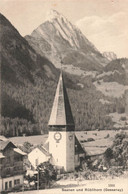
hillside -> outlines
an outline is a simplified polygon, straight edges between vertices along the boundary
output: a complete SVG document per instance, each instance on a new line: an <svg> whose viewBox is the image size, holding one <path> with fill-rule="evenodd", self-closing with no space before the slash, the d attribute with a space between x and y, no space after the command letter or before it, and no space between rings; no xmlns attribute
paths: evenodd
<svg viewBox="0 0 128 194"><path fill-rule="evenodd" d="M1 68L2 90L2 106L3 126L2 131L6 131L7 136L9 132L11 135L15 134L16 127L19 127L20 134L29 129L26 129L28 124L30 129L36 132L35 128L37 124L37 120L35 116L35 112L37 101L37 97L39 101L45 95L42 94L44 90L47 85L48 80L50 85L55 85L55 80L58 75L58 71L48 59L39 55L31 48L27 42L18 32L4 16L0 13L0 20L1 28L0 32L1 42ZM43 91L40 91L36 94L39 89L36 85L41 85Z"/></svg>
<svg viewBox="0 0 128 194"><path fill-rule="evenodd" d="M25 134L29 135L48 133L48 126L47 126L54 97L59 74L59 70L45 57L41 54L37 53L19 33L3 15L0 15L1 30L0 32L2 47L1 51L2 61L1 65L2 85L2 125L1 134L4 134L6 136L17 136ZM96 77L92 78L89 74L85 76L70 74L64 72L65 84L68 89L69 98L76 126L76 130L80 130L113 129L114 122L109 115L111 113L124 113L125 109L124 96L117 98L107 96L96 88L95 83L97 76L106 71L103 65L101 73L97 71ZM90 67L90 72L93 73L93 68ZM92 47L93 48L97 54L96 48ZM101 64L98 65L101 67Z"/></svg>
<svg viewBox="0 0 128 194"><path fill-rule="evenodd" d="M121 58L123 59L118 59L114 60L109 63L104 67L104 71L100 74L97 75L94 80L96 81L95 84L97 88L102 91L103 88L104 90L103 94L107 95L107 91L109 96L119 97L123 95L126 89L128 89L128 78L127 74L128 70L128 59L126 58ZM115 95L108 91L108 90L112 90L110 89L117 91L117 93L115 93ZM107 89L106 93L105 94L105 89Z"/></svg>
<svg viewBox="0 0 128 194"><path fill-rule="evenodd" d="M127 74L128 70L128 60L127 58L124 58L120 59L116 59L112 61L107 65L104 67L104 71L100 74L97 75L93 80L94 86L95 84L96 89L104 94L107 100L106 102L103 98L101 102L104 104L106 104L105 103L110 105L112 103L112 99L114 100L113 102L115 106L115 107L112 112L109 113L114 123L114 127L118 128L122 128L128 127L128 114L127 116L128 110L128 78Z"/></svg>

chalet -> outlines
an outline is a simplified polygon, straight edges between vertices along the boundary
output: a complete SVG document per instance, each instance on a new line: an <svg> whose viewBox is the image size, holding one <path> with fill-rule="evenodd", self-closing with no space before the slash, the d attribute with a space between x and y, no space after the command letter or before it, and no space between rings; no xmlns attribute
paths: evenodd
<svg viewBox="0 0 128 194"><path fill-rule="evenodd" d="M22 185L23 183L24 170L23 165L23 159L26 154L23 152L18 148L10 141L4 138L0 138L0 192L5 191L11 191L14 187Z"/></svg>

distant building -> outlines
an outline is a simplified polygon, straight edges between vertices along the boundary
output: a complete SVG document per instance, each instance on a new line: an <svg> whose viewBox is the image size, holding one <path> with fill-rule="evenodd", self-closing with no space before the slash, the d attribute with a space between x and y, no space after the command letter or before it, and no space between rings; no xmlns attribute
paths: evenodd
<svg viewBox="0 0 128 194"><path fill-rule="evenodd" d="M23 165L23 159L26 154L23 152L18 148L11 142L4 138L0 138L0 192L5 191L11 191L14 187L22 185L23 183L24 170Z"/></svg>

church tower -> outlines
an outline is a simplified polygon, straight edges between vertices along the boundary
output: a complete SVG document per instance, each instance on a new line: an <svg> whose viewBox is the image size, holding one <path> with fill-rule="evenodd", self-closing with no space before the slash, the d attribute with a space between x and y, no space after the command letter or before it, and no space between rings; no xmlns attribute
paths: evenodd
<svg viewBox="0 0 128 194"><path fill-rule="evenodd" d="M75 133L74 135L75 126L69 101L66 89L65 87L62 73L61 72L56 92L49 122L49 153L51 153L53 158L53 163L59 168L64 168L65 171L69 172L74 171L75 167Z"/></svg>

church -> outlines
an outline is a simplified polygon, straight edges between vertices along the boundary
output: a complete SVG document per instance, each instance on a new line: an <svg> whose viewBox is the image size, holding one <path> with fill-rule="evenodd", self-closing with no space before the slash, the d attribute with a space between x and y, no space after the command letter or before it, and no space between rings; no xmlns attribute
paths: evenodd
<svg viewBox="0 0 128 194"><path fill-rule="evenodd" d="M47 148L47 149L51 157L50 161L56 168L66 172L70 172L74 171L76 167L80 166L81 161L83 160L85 156L85 152L75 135L75 125L68 96L64 82L63 76L62 72L61 72L58 83L55 96L51 113L48 125L49 127L49 135L47 143L43 146Z"/></svg>

